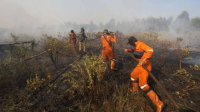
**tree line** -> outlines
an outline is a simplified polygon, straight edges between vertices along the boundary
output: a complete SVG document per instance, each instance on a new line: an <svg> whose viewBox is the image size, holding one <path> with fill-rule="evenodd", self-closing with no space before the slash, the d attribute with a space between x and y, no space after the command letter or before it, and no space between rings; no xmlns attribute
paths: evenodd
<svg viewBox="0 0 200 112"><path fill-rule="evenodd" d="M129 33L134 31L137 32L147 31L164 32L169 32L173 31L178 34L184 34L193 31L199 31L200 29L200 17L191 18L190 20L189 15L190 14L186 11L184 11L179 15L178 15L176 19L174 19L171 17L167 18L163 17L156 18L154 17L150 17L141 19L137 19L133 21L128 21L116 22L114 18L110 19L110 21L104 24L101 21L98 25L93 23L93 21L89 21L91 22L87 24L78 24L75 22L68 22L64 24L69 28L73 29L78 30L82 27L83 27L88 31L97 31L102 30L106 28L114 31L118 30L124 33Z"/></svg>

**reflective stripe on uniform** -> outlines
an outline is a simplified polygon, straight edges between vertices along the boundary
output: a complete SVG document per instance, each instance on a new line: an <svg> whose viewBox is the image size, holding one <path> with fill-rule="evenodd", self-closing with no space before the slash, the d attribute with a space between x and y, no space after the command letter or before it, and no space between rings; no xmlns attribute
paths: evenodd
<svg viewBox="0 0 200 112"><path fill-rule="evenodd" d="M149 85L147 84L139 87L142 89L143 89L147 86Z"/></svg>
<svg viewBox="0 0 200 112"><path fill-rule="evenodd" d="M138 47L139 46L141 42L136 46Z"/></svg>
<svg viewBox="0 0 200 112"><path fill-rule="evenodd" d="M146 51L152 51L153 53L153 49L149 49Z"/></svg>
<svg viewBox="0 0 200 112"><path fill-rule="evenodd" d="M137 81L137 79L131 78L131 81Z"/></svg>
<svg viewBox="0 0 200 112"><path fill-rule="evenodd" d="M111 59L112 61L116 61L116 59Z"/></svg>

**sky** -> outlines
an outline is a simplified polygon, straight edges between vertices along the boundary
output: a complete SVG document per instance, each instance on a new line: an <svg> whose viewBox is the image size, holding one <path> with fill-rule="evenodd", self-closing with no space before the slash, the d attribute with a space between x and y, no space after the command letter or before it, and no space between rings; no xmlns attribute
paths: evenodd
<svg viewBox="0 0 200 112"><path fill-rule="evenodd" d="M54 25L63 24L69 21L79 23L77 24L84 23L88 23L91 21L96 24L99 24L100 22L104 23L108 22L112 17L117 21L132 21L136 19L151 17L165 17L167 18L171 16L175 19L183 11L187 11L191 18L200 17L200 0L0 0L0 28L12 28L22 25L20 26L32 27L36 27L44 25Z"/></svg>

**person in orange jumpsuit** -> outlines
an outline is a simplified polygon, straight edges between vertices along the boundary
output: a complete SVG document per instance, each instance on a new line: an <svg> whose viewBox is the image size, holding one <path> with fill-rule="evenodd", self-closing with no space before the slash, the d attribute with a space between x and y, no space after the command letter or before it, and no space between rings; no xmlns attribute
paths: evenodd
<svg viewBox="0 0 200 112"><path fill-rule="evenodd" d="M152 67L149 59L151 58L153 53L153 49L141 41L139 41L133 36L128 39L128 43L126 43L133 46L133 48L131 49L125 49L125 52L133 52L134 56L138 59L139 63L138 64L134 69L131 74L131 79L133 88L129 90L132 92L137 91L138 91L138 82L139 80L139 85L141 89L147 93L147 95L151 100L157 107L157 112L161 112L164 105L164 103L160 100L155 92L151 89L147 83L147 80L149 75L147 71L142 67L142 65L146 66L149 71L151 71Z"/></svg>
<svg viewBox="0 0 200 112"><path fill-rule="evenodd" d="M116 33L113 33L114 37L114 38L111 36L107 29L106 28L103 32L103 35L101 37L102 45L103 47L101 51L103 60L103 62L107 62L108 58L111 60L111 66L110 64L111 70L117 70L117 68L115 68L115 63L116 59L114 53L113 54L113 49L111 47L112 43L113 43L115 42L117 37L116 38Z"/></svg>
<svg viewBox="0 0 200 112"><path fill-rule="evenodd" d="M76 35L72 29L70 33L69 34L69 35L72 41L73 47L74 52L75 50L76 43L77 39L76 41Z"/></svg>

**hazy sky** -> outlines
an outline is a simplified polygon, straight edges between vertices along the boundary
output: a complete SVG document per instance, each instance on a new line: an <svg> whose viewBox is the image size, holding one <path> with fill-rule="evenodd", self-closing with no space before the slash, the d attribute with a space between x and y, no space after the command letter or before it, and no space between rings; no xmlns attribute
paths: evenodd
<svg viewBox="0 0 200 112"><path fill-rule="evenodd" d="M131 21L137 18L146 18L151 16L154 17L167 17L167 18L171 16L175 19L182 11L186 11L190 14L190 18L196 17L200 17L200 0L0 0L0 27L7 28L12 28L20 25L29 27L36 26L36 27L44 24L49 25L55 25L63 23L68 21L80 23L88 23L92 20L95 24L99 24L99 22L107 23L112 17L117 21Z"/></svg>

